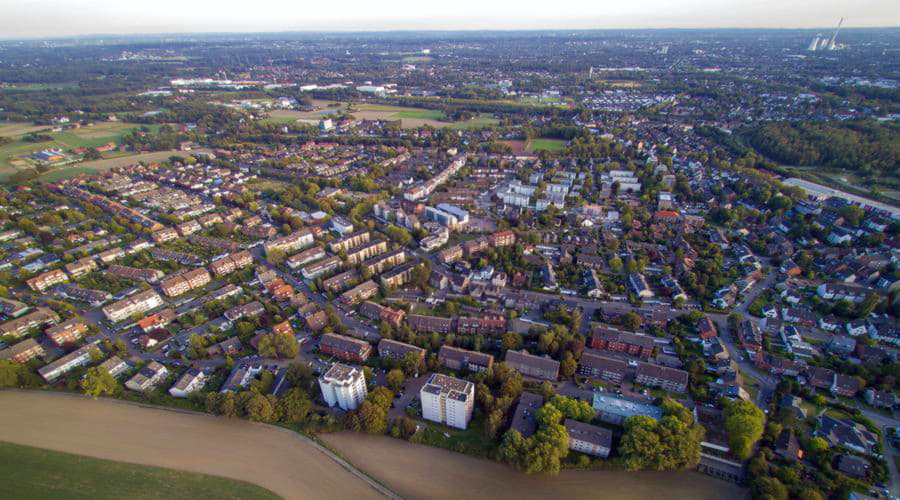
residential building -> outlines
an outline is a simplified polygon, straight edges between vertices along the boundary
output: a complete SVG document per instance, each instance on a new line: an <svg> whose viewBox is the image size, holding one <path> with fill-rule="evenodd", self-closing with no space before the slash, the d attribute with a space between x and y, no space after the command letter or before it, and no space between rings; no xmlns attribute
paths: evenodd
<svg viewBox="0 0 900 500"><path fill-rule="evenodd" d="M591 348L615 352L619 352L646 359L650 358L653 354L654 348L654 342L651 337L644 335L630 333L613 329L599 327L594 329L591 341Z"/></svg>
<svg viewBox="0 0 900 500"><path fill-rule="evenodd" d="M169 390L169 392L173 397L184 398L188 397L190 394L203 388L207 381L207 375L203 370L196 368L190 368L185 372Z"/></svg>
<svg viewBox="0 0 900 500"><path fill-rule="evenodd" d="M203 287L211 281L211 277L208 271L203 268L197 268L160 281L160 287L167 297L175 297L194 289Z"/></svg>
<svg viewBox="0 0 900 500"><path fill-rule="evenodd" d="M584 376L616 384L622 384L628 372L628 364L623 361L590 353L584 353L580 360L578 368L578 373Z"/></svg>
<svg viewBox="0 0 900 500"><path fill-rule="evenodd" d="M312 231L308 229L302 229L284 237L276 239L266 243L265 248L267 252L274 250L278 250L287 253L295 251L313 244L314 238Z"/></svg>
<svg viewBox="0 0 900 500"><path fill-rule="evenodd" d="M220 259L214 261L210 264L210 268L217 277L222 277L236 271L252 265L253 263L253 259L252 254L248 251L241 251L241 252L230 254Z"/></svg>
<svg viewBox="0 0 900 500"><path fill-rule="evenodd" d="M289 257L285 260L286 265L291 269L295 269L303 265L320 259L326 257L325 250L321 247L315 246L293 255Z"/></svg>
<svg viewBox="0 0 900 500"><path fill-rule="evenodd" d="M414 353L420 360L424 360L427 351L425 349L409 344L389 339L381 339L378 345L378 353L381 358L388 358L399 359L403 357L408 353Z"/></svg>
<svg viewBox="0 0 900 500"><path fill-rule="evenodd" d="M8 348L0 350L0 360L7 360L18 363L23 364L37 357L46 355L42 346L31 337L26 340L19 342Z"/></svg>
<svg viewBox="0 0 900 500"><path fill-rule="evenodd" d="M434 332L443 334L452 333L454 330L454 320L451 318L445 318L413 314L409 314L407 320L410 328L416 333L425 332Z"/></svg>
<svg viewBox="0 0 900 500"><path fill-rule="evenodd" d="M422 407L422 416L427 420L444 424L459 429L466 429L471 418L474 407L475 391L475 386L472 382L440 374L434 372L420 390L420 399Z"/></svg>
<svg viewBox="0 0 900 500"><path fill-rule="evenodd" d="M318 380L323 398L330 407L337 406L346 411L356 410L367 396L367 388L362 369L338 363L334 363Z"/></svg>
<svg viewBox="0 0 900 500"><path fill-rule="evenodd" d="M395 328L400 328L406 313L402 310L396 310L389 307L382 306L373 302L366 301L361 304L359 310L360 314L371 319L381 321L385 321Z"/></svg>
<svg viewBox="0 0 900 500"><path fill-rule="evenodd" d="M164 303L162 298L153 290L146 290L108 305L102 309L104 314L109 321L113 322L117 322L130 317L136 314L141 314L160 306Z"/></svg>
<svg viewBox="0 0 900 500"><path fill-rule="evenodd" d="M33 328L49 324L56 324L60 319L59 315L49 308L43 307L39 307L33 311L18 318L13 319L0 324L0 337L9 335L15 338L21 337L25 335Z"/></svg>
<svg viewBox="0 0 900 500"><path fill-rule="evenodd" d="M319 345L320 350L324 353L344 360L359 363L363 363L368 359L372 352L372 346L367 342L350 337L330 333L326 333L321 337Z"/></svg>
<svg viewBox="0 0 900 500"><path fill-rule="evenodd" d="M237 392L247 387L250 383L262 370L262 365L256 364L242 363L234 367L220 390L221 393L232 392Z"/></svg>
<svg viewBox="0 0 900 500"><path fill-rule="evenodd" d="M26 281L26 284L33 290L42 292L51 287L57 284L68 282L68 275L63 271L59 269L55 269L41 274Z"/></svg>
<svg viewBox="0 0 900 500"><path fill-rule="evenodd" d="M371 237L369 231L365 230L352 233L330 242L329 246L329 250L335 254L342 251L349 252L350 249L369 242Z"/></svg>
<svg viewBox="0 0 900 500"><path fill-rule="evenodd" d="M515 410L513 416L510 428L519 432L523 437L527 438L531 436L535 433L537 428L536 415L537 411L543 406L544 398L540 395L528 392L522 392Z"/></svg>
<svg viewBox="0 0 900 500"><path fill-rule="evenodd" d="M315 279L317 277L335 270L342 264L340 257L336 256L332 256L309 265L303 268L301 272L303 277L309 280Z"/></svg>
<svg viewBox="0 0 900 500"><path fill-rule="evenodd" d="M520 351L509 350L506 354L505 361L509 366L518 371L524 376L537 378L552 381L556 381L558 377L560 363L548 357L539 356L530 354L524 349Z"/></svg>
<svg viewBox="0 0 900 500"><path fill-rule="evenodd" d="M606 429L567 418L564 423L564 425L569 436L569 449L575 451L602 458L607 458L611 450L612 442L612 432Z"/></svg>
<svg viewBox="0 0 900 500"><path fill-rule="evenodd" d="M639 362L635 375L635 383L652 387L657 387L669 391L683 393L687 391L688 377L688 372L681 370L648 363Z"/></svg>
<svg viewBox="0 0 900 500"><path fill-rule="evenodd" d="M348 305L355 305L374 296L378 293L379 289L378 285L373 280L368 280L341 294L340 299L341 302Z"/></svg>
<svg viewBox="0 0 900 500"><path fill-rule="evenodd" d="M74 369L88 364L92 358L92 353L97 352L97 347L92 344L88 344L77 349L44 366L38 370L39 375L49 383L53 382L66 373Z"/></svg>
<svg viewBox="0 0 900 500"><path fill-rule="evenodd" d="M99 365L101 369L106 370L112 377L116 378L130 368L130 365L117 356L114 355Z"/></svg>
<svg viewBox="0 0 900 500"><path fill-rule="evenodd" d="M440 365L455 370L464 370L473 372L477 372L489 370L493 365L494 359L492 355L444 345L440 349L438 355L438 361Z"/></svg>
<svg viewBox="0 0 900 500"><path fill-rule="evenodd" d="M157 282L165 276L165 273L159 270L146 268L142 269L117 265L111 265L104 271L122 278L139 281L144 281L148 283L153 284Z"/></svg>
<svg viewBox="0 0 900 500"><path fill-rule="evenodd" d="M507 322L505 317L501 316L486 316L481 318L469 317L461 317L457 318L457 333L462 334L502 335L506 333L507 329Z"/></svg>
<svg viewBox="0 0 900 500"><path fill-rule="evenodd" d="M163 365L155 361L151 361L129 380L125 383L125 387L131 390L142 392L153 388L168 375L168 369Z"/></svg>
<svg viewBox="0 0 900 500"><path fill-rule="evenodd" d="M58 346L62 346L66 344L73 343L80 339L88 330L87 324L82 320L78 318L72 318L46 329L45 333L52 342Z"/></svg>

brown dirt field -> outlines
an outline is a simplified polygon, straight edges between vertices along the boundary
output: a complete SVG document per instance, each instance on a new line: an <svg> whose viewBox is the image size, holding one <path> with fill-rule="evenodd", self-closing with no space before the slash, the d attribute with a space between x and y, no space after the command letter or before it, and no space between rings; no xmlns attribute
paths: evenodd
<svg viewBox="0 0 900 500"><path fill-rule="evenodd" d="M526 141L516 140L508 140L504 141L501 141L507 144L512 148L512 154L521 154L526 152L526 148L527 144Z"/></svg>
<svg viewBox="0 0 900 500"><path fill-rule="evenodd" d="M50 128L49 126L37 126L30 123L22 123L0 122L0 137L18 137L33 132Z"/></svg>
<svg viewBox="0 0 900 500"><path fill-rule="evenodd" d="M94 400L58 393L3 391L0 395L0 440L25 445L105 459L156 466L233 478L258 484L287 499L350 498L356 499L379 498L379 494L364 482L331 460L296 433L241 420L138 406L111 400Z"/></svg>
<svg viewBox="0 0 900 500"><path fill-rule="evenodd" d="M629 473L617 470L565 471L555 477L525 474L505 465L423 445L415 445L393 438L347 433L321 435L322 440L357 467L387 486L404 498L454 499L465 498L485 498L519 500L525 498L603 499L608 500L650 498L654 500L681 499L703 500L740 499L749 497L747 490L735 485L693 472L647 472Z"/></svg>

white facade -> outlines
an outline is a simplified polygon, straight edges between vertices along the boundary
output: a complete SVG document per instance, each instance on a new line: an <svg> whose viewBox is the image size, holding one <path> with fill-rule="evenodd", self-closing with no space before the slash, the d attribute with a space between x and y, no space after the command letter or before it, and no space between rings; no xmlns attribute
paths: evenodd
<svg viewBox="0 0 900 500"><path fill-rule="evenodd" d="M451 427L466 429L472 415L475 395L474 384L468 381L440 374L433 374L419 392L422 406L423 417L427 420L445 424Z"/></svg>
<svg viewBox="0 0 900 500"><path fill-rule="evenodd" d="M331 407L337 406L344 410L355 410L365 399L367 395L367 388L362 370L351 366L335 363L319 380L320 389L327 404Z"/></svg>

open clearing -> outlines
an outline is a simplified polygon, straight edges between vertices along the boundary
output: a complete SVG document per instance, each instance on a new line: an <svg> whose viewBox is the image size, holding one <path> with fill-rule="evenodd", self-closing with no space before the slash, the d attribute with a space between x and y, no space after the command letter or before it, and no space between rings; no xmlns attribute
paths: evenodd
<svg viewBox="0 0 900 500"><path fill-rule="evenodd" d="M453 122L439 121L444 115L442 111L436 110L366 103L353 103L352 115L361 120L382 120L391 121L400 120L402 128L416 128L422 126L460 128L475 128L495 125L500 122L490 114L481 114L471 120ZM337 107L328 107L328 101L313 102L317 109L312 111L280 110L271 111L266 121L270 123L286 123L296 121L301 121L312 124L340 110L346 109L346 102Z"/></svg>
<svg viewBox="0 0 900 500"><path fill-rule="evenodd" d="M135 465L98 459L8 443L0 442L0 462L6 464L0 471L0 497L7 498L51 499L56 498L78 499L161 498L186 500L198 498L235 499L277 499L276 495L253 484L220 477L183 472L170 469Z"/></svg>
<svg viewBox="0 0 900 500"><path fill-rule="evenodd" d="M0 440L14 443L98 458L221 476L257 484L287 499L351 498L358 499L379 498L377 491L327 457L301 436L291 431L240 420L140 406L112 400L94 400L66 394L41 392L1 391L0 396ZM15 469L14 465L6 461L4 467ZM153 498L165 498L165 495L149 495ZM194 498L218 498L214 495Z"/></svg>
<svg viewBox="0 0 900 500"><path fill-rule="evenodd" d="M549 498L623 500L636 498L669 499L718 500L724 498L738 500L748 497L747 491L739 486L696 473L684 472L646 472L630 473L618 470L563 471L557 476L527 475L505 465L444 450L385 437L351 433L323 434L322 439L345 458L404 498L454 499L465 498L519 499L526 498Z"/></svg>

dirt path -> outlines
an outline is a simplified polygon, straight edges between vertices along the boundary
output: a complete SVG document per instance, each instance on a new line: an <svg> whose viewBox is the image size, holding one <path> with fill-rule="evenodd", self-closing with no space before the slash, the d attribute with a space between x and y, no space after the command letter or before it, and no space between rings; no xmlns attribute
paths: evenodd
<svg viewBox="0 0 900 500"><path fill-rule="evenodd" d="M0 440L105 459L164 467L233 478L255 483L287 499L342 498L365 499L382 497L377 491L329 458L301 436L289 431L239 420L144 407L110 400L95 401L71 395L53 393L2 391L0 397Z"/></svg>
<svg viewBox="0 0 900 500"><path fill-rule="evenodd" d="M322 439L358 467L405 498L451 499L482 498L520 500L527 498L552 498L606 500L646 499L659 500L675 499L708 500L732 499L737 500L749 498L747 490L735 485L693 472L649 472L629 473L617 470L603 471L563 471L559 476L551 477L536 475L530 476L499 463L478 459L436 448L411 444L387 437L345 433L323 435Z"/></svg>

